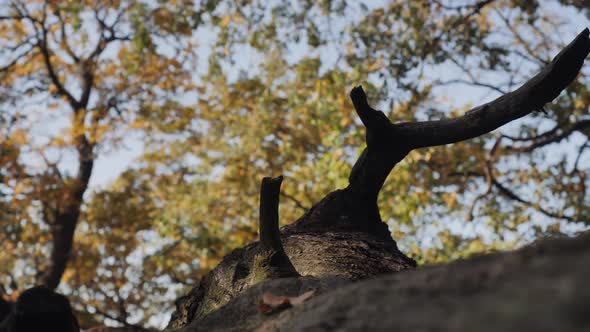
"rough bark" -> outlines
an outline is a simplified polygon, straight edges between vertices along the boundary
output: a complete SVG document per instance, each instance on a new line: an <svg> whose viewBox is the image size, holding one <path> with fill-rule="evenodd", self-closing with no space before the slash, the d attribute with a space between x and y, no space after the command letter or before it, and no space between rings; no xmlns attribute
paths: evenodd
<svg viewBox="0 0 590 332"><path fill-rule="evenodd" d="M330 193L295 222L282 228L281 235L285 250L294 267L301 275L318 277L339 276L349 280L356 280L390 272L397 272L415 267L415 262L399 251L386 225L382 222L377 204L377 197L384 182L394 166L404 158L412 149L453 143L485 134L511 121L538 110L558 96L561 91L574 80L590 50L589 30L585 29L538 74L518 89L500 97L491 102L475 108L458 118L412 123L392 123L383 113L371 108L362 87L353 88L350 95L356 111L365 127L367 146L351 170L348 187ZM178 328L200 320L231 301L254 284L251 277L254 257L263 245L253 243L230 254L187 295L177 302L177 310L173 315L168 328ZM370 320L364 316L354 316L363 321Z"/></svg>
<svg viewBox="0 0 590 332"><path fill-rule="evenodd" d="M317 278L338 276L347 280L358 280L389 272L401 271L415 266L415 262L400 253L392 242L379 240L365 233L342 232L318 234L311 233L286 235L282 239L285 250L294 267L302 276L312 276ZM194 288L191 292L177 301L176 306L177 310L173 315L168 328L172 329L181 327L193 320L200 318L224 305L243 291L252 285L250 277L254 259L259 250L259 243L255 242L243 248L238 249L227 255L219 265L202 279L198 286Z"/></svg>
<svg viewBox="0 0 590 332"><path fill-rule="evenodd" d="M211 331L437 331L587 331L590 327L590 289L587 285L590 265L583 263L590 261L590 232L575 238L547 239L517 251L477 257L448 264L405 271L355 283L338 283L328 279L311 281L295 278L269 281L254 286L217 311L193 322L180 331L185 332ZM263 315L257 308L264 291L280 295L294 296L316 289L318 294L305 303L271 315Z"/></svg>

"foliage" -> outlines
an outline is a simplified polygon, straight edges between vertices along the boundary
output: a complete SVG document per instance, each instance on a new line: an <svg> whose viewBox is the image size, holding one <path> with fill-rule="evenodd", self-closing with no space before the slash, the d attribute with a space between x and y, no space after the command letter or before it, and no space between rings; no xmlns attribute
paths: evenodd
<svg viewBox="0 0 590 332"><path fill-rule="evenodd" d="M75 297L75 308L97 314L88 320L108 318L126 324L159 324L163 307L171 304L176 290L192 284L230 250L256 238L259 182L262 176L285 174L281 200L281 222L290 224L328 192L346 186L350 168L362 148L364 132L347 97L352 85L363 83L373 101L394 121L414 121L460 114L472 104L486 101L515 88L547 63L564 42L580 30L566 15L588 20L583 1L391 1L378 6L374 2L316 1L275 2L247 0L243 1L127 1L81 2L35 1L10 3L0 22L0 110L0 161L1 275L14 275L13 292L35 282L47 261L47 250L52 242L51 221L69 198L77 179L76 166L86 159L79 148L83 136L92 148L92 160L109 151L120 149L133 132L145 141L143 156L111 185L84 194L72 256L62 279L62 289ZM483 251L512 247L543 233L573 229L573 223L590 221L590 197L587 193L589 114L588 69L584 69L578 80L550 106L507 128L463 143L414 151L393 170L380 195L380 210L401 246L423 262L439 262ZM10 277L2 282L10 289Z"/></svg>

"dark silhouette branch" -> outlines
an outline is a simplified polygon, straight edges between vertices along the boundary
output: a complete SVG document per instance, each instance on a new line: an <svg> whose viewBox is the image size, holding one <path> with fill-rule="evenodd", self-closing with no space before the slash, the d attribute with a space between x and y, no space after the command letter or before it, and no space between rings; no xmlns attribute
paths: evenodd
<svg viewBox="0 0 590 332"><path fill-rule="evenodd" d="M47 43L47 39L48 31L46 27L43 27L42 32L42 37L37 45L41 53L48 75L51 81L56 87L59 94L65 97L74 110L79 108L79 103L76 99L65 87L60 80L56 73L53 65L51 61L51 52L49 48Z"/></svg>
<svg viewBox="0 0 590 332"><path fill-rule="evenodd" d="M472 138L488 133L509 122L522 117L534 111L539 110L558 96L576 77L590 49L589 29L585 29L566 47L539 73L518 89L502 96L493 101L477 107L469 111L462 117L432 121L396 124L395 128L403 139L408 140L411 149L449 144Z"/></svg>
<svg viewBox="0 0 590 332"><path fill-rule="evenodd" d="M585 143L579 148L577 157L576 157L572 171L572 173L574 172L578 172L579 170L579 163L583 154L586 149L590 148L590 139L587 139ZM584 181L580 184L584 185Z"/></svg>
<svg viewBox="0 0 590 332"><path fill-rule="evenodd" d="M582 131L586 129L590 128L590 120L580 120L567 128L561 129L557 127L551 130L536 137L529 138L528 140L532 141L532 143L528 145L522 146L511 146L505 147L509 150L517 152L530 152L540 147L554 143L558 143L564 139L568 137L573 133L577 131ZM506 138L512 139L510 136ZM524 140L522 139L517 139L518 140Z"/></svg>
<svg viewBox="0 0 590 332"><path fill-rule="evenodd" d="M66 52L75 63L79 63L81 58L77 55L75 53L71 47L69 43L68 38L66 31L66 23L63 17L62 18L62 13L60 9L56 9L55 13L60 23L60 27L61 41Z"/></svg>
<svg viewBox="0 0 590 332"><path fill-rule="evenodd" d="M265 177L262 181L260 195L260 221L259 225L260 239L260 251L255 258L252 276L255 282L276 278L299 276L286 254L281 241L281 237L279 229L279 214L278 216L280 188L283 178L284 177L280 176L276 178Z"/></svg>
<svg viewBox="0 0 590 332"><path fill-rule="evenodd" d="M577 76L590 50L590 31L586 28L567 46L540 72L515 91L507 93L493 101L474 108L461 117L431 121L404 123L392 123L385 114L372 108L368 103L366 95L361 86L353 88L350 95L356 111L366 129L366 147L353 167L349 179L349 185L345 190L353 200L358 210L363 210L368 224L381 224L377 203L377 198L385 180L395 165L403 159L412 149L449 144L477 137L490 132L514 120L541 109L559 95ZM570 220L570 217L553 213L515 195L495 179L492 174L488 174L488 183L495 187L505 196L535 208L547 216ZM377 233L384 231L375 229Z"/></svg>
<svg viewBox="0 0 590 332"><path fill-rule="evenodd" d="M491 170L486 170L485 174L483 173L472 171L451 173L449 176L481 177L485 178L487 183L496 188L501 195L508 199L513 200L533 209L548 217L556 219L561 219L569 221L576 221L575 217L565 215L562 213L557 213L549 210L532 201L523 198L496 179L491 172ZM482 194L483 197L477 197L478 200L485 198L486 194Z"/></svg>
<svg viewBox="0 0 590 332"><path fill-rule="evenodd" d="M260 223L259 227L260 235L260 243L270 249L281 251L283 250L280 238L279 226L279 218L278 214L280 187L283 179L282 175L276 178L265 177L262 181L260 196Z"/></svg>
<svg viewBox="0 0 590 332"><path fill-rule="evenodd" d="M397 134L394 126L384 113L376 110L369 106L366 95L362 87L358 86L351 90L350 96L356 111L365 127L366 127L366 140L367 146L353 167L349 179L349 185L348 190L354 193L363 200L371 204L376 203L378 193L391 170L395 165L405 157L410 150L405 144L397 139Z"/></svg>

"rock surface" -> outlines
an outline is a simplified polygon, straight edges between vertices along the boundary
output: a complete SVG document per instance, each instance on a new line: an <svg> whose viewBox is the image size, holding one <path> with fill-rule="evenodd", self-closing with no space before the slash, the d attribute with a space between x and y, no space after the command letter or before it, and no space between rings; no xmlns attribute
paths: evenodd
<svg viewBox="0 0 590 332"><path fill-rule="evenodd" d="M399 252L393 240L385 240L377 238L365 233L344 232L342 233L302 233L286 235L282 239L285 251L298 272L304 276L311 276L320 278L337 276L346 280L358 280L390 272L394 272L415 267L415 262ZM258 241L243 248L235 250L224 258L222 262L213 270L188 294L177 301L177 310L173 315L168 328L173 329L182 327L194 320L201 318L224 305L247 289L252 285L250 276L256 273L252 269L254 258L258 249Z"/></svg>
<svg viewBox="0 0 590 332"><path fill-rule="evenodd" d="M255 285L217 311L195 320L184 328L182 332L205 331L355 331L365 330L433 331L590 331L590 232L574 238L560 238L541 241L517 251L476 257L448 264L395 273L357 282L346 282L341 279L293 278L274 280ZM262 315L257 305L263 292L270 291L279 295L298 295L310 289L318 289L317 295L302 305L287 309L272 315Z"/></svg>

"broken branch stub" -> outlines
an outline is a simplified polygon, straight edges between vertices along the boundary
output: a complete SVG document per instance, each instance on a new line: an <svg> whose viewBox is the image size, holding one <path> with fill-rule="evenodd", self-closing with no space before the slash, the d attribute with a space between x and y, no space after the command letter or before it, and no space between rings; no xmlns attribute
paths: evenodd
<svg viewBox="0 0 590 332"><path fill-rule="evenodd" d="M280 176L276 178L266 177L262 180L260 196L260 218L259 222L260 242L260 246L259 251L255 257L253 264L252 277L254 282L258 282L269 279L299 276L284 250L279 229L279 214L278 216L280 188L283 178L284 177Z"/></svg>
<svg viewBox="0 0 590 332"><path fill-rule="evenodd" d="M283 249L280 238L279 225L279 217L278 213L280 189L282 183L283 177L281 176L276 178L264 177L262 180L260 196L260 225L259 223L260 240L261 244L269 249L283 251Z"/></svg>

